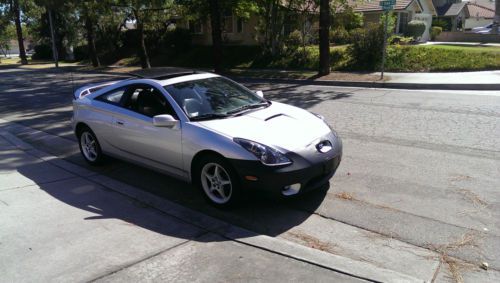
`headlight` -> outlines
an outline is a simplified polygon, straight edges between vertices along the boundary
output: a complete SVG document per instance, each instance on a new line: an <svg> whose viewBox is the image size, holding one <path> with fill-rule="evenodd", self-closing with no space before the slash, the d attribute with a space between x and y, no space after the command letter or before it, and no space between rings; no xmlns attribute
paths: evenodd
<svg viewBox="0 0 500 283"><path fill-rule="evenodd" d="M287 165L293 162L282 153L277 150L259 143L245 139L237 138L232 139L248 151L255 155L264 165L272 166Z"/></svg>

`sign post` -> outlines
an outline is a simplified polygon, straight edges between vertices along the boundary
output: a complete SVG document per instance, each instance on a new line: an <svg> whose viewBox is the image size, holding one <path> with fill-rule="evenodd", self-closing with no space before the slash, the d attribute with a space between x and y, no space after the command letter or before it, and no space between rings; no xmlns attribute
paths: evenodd
<svg viewBox="0 0 500 283"><path fill-rule="evenodd" d="M387 40L387 30L389 13L388 12L393 9L395 4L395 0L384 0L380 2L380 6L381 6L384 12L385 19L384 20L384 34L383 45L382 56L381 71L381 75L380 79L383 81L386 56Z"/></svg>

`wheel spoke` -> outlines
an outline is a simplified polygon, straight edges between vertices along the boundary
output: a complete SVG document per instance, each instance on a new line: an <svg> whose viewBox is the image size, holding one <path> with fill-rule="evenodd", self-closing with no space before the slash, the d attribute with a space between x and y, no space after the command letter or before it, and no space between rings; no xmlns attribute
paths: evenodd
<svg viewBox="0 0 500 283"><path fill-rule="evenodd" d="M214 176L215 177L219 179L220 179L220 175L219 166L215 165Z"/></svg>
<svg viewBox="0 0 500 283"><path fill-rule="evenodd" d="M219 194L223 199L227 198L226 194L223 188L222 187L218 187L220 188L217 188L217 190Z"/></svg>
<svg viewBox="0 0 500 283"><path fill-rule="evenodd" d="M222 186L231 184L232 183L228 180L222 180L221 183Z"/></svg>
<svg viewBox="0 0 500 283"><path fill-rule="evenodd" d="M207 173L209 172L204 172L204 176L210 181L211 181L213 177L214 176Z"/></svg>

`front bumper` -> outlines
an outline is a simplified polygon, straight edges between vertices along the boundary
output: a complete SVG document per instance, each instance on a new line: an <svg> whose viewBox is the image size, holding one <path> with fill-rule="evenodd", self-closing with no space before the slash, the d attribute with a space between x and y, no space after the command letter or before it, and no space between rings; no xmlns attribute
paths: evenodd
<svg viewBox="0 0 500 283"><path fill-rule="evenodd" d="M239 176L244 188L250 190L264 190L276 196L285 196L284 191L286 187L294 184L300 184L299 194L323 187L335 173L340 163L342 154L338 150L333 153L323 155L321 159L315 158L314 161L307 160L296 154L291 153L287 155L292 157L293 162L291 165L282 167L272 167L263 165L260 161L236 160L230 160ZM248 178L248 176L253 177L255 178Z"/></svg>

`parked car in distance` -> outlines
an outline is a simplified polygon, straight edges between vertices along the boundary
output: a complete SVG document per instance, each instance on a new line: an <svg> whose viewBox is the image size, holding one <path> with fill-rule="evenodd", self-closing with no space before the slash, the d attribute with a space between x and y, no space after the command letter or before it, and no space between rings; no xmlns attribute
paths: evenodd
<svg viewBox="0 0 500 283"><path fill-rule="evenodd" d="M484 34L490 34L492 30L493 26L493 23L483 27L476 27L471 29L471 30L473 33ZM500 33L500 25L498 28L498 29Z"/></svg>
<svg viewBox="0 0 500 283"><path fill-rule="evenodd" d="M244 190L266 190L282 197L288 197L325 186L334 174L341 160L343 143L337 134L321 116L299 108L265 99L260 91L254 92L227 78L215 74L184 71L145 78L136 78L83 87L74 92L72 124L83 156L87 162L93 165L101 163L106 154L148 167L192 183L199 187L209 202L220 207L231 206L240 199Z"/></svg>

